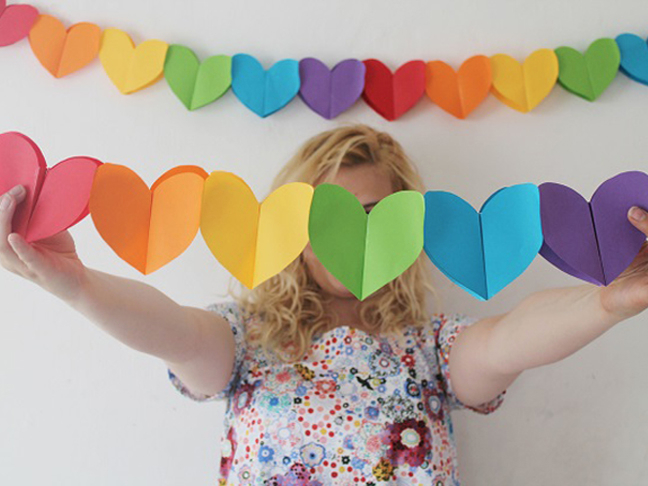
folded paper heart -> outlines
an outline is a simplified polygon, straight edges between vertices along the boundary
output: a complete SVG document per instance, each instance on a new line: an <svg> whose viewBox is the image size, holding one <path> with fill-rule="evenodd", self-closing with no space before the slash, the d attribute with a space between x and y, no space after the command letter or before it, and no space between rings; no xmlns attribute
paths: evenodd
<svg viewBox="0 0 648 486"><path fill-rule="evenodd" d="M200 227L203 238L217 260L246 287L252 289L280 272L299 256L308 242L308 220L313 190L309 184L296 182L284 185L275 190L260 205L247 184L236 175L222 171L215 171L210 174L205 183Z"/></svg>
<svg viewBox="0 0 648 486"><path fill-rule="evenodd" d="M401 66L392 74L389 68L380 61L375 59L370 59L363 61L366 67L365 84L362 96L366 103L375 111L390 122L399 118L405 113L414 107L415 105L425 93L425 73L426 67L424 62L419 60L410 61Z"/></svg>
<svg viewBox="0 0 648 486"><path fill-rule="evenodd" d="M168 50L164 68L164 75L172 90L188 110L195 110L213 102L222 96L231 87L231 57L226 55L217 55L209 57L201 63L193 51L185 46L177 45L171 45Z"/></svg>
<svg viewBox="0 0 648 486"><path fill-rule="evenodd" d="M110 28L103 32L99 54L100 59L105 71L113 83L122 94L129 94L150 86L159 80L163 76L164 65L168 44L159 40L147 40L136 47L131 38L124 32L118 29Z"/></svg>
<svg viewBox="0 0 648 486"><path fill-rule="evenodd" d="M424 203L422 195L415 191L399 191L381 200L368 214L355 196L339 186L331 184L320 184L315 188L309 222L309 232L312 249L325 268L359 299L363 300L399 276L413 264L421 253L423 242Z"/></svg>
<svg viewBox="0 0 648 486"><path fill-rule="evenodd" d="M554 51L550 49L539 49L530 54L522 64L507 54L498 54L491 57L492 78L492 92L498 99L508 106L524 113L531 111L552 91L558 77L559 69L557 57Z"/></svg>
<svg viewBox="0 0 648 486"><path fill-rule="evenodd" d="M57 18L47 15L40 15L29 34L29 39L32 50L39 61L54 77L60 78L72 73L86 66L98 56L101 38L101 30L97 25L90 23L77 23L66 30L64 25Z"/></svg>
<svg viewBox="0 0 648 486"><path fill-rule="evenodd" d="M489 57L479 55L470 58L463 63L457 72L445 62L439 61L427 62L427 69L426 92L430 99L444 110L458 118L463 119L471 112L486 98L490 91L492 82L491 67Z"/></svg>
<svg viewBox="0 0 648 486"><path fill-rule="evenodd" d="M300 88L299 67L298 61L290 59L285 59L276 63L267 72L263 67L254 57L246 54L238 54L232 57L232 89L239 100L252 111L261 117L265 117L279 110L289 103L297 94Z"/></svg>
<svg viewBox="0 0 648 486"><path fill-rule="evenodd" d="M365 66L361 61L354 59L349 59L341 61L331 70L322 62L314 58L306 58L299 62L301 84L299 94L303 101L314 111L326 119L333 119L353 105L360 97L364 88Z"/></svg>
<svg viewBox="0 0 648 486"><path fill-rule="evenodd" d="M646 40L634 34L627 33L616 36L616 42L620 51L620 68L622 72L635 81L648 85L648 44Z"/></svg>
<svg viewBox="0 0 648 486"><path fill-rule="evenodd" d="M0 135L0 194L3 194L16 185L21 184L27 191L26 198L17 207L12 223L12 231L21 234L27 241L32 242L50 237L71 227L82 220L88 213L88 202L95 172L101 164L98 160L87 157L74 157L67 159L48 169L43 155L37 145L29 138L19 133L9 132Z"/></svg>
<svg viewBox="0 0 648 486"><path fill-rule="evenodd" d="M199 228L203 187L207 174L202 168L194 166L178 166L164 173L150 188L129 168L114 164L105 164L97 171L90 199L90 212L97 231L118 256L145 275L157 270L182 254L194 240Z"/></svg>
<svg viewBox="0 0 648 486"><path fill-rule="evenodd" d="M6 5L6 0L0 0L0 47L8 46L28 36L30 30L38 18L38 11L35 7L28 5Z"/></svg>
<svg viewBox="0 0 648 486"><path fill-rule="evenodd" d="M560 47L554 50L559 62L559 72L558 81L567 90L589 101L595 101L607 88L615 78L620 64L620 51L614 39L608 38L602 38L592 42L584 54L570 47Z"/></svg>
<svg viewBox="0 0 648 486"><path fill-rule="evenodd" d="M425 251L437 268L455 283L479 299L488 300L523 273L536 256L542 244L542 234L538 187L532 184L520 184L501 189L489 197L478 214L466 201L451 193L443 191L428 192L425 196L426 211L425 218Z"/></svg>
<svg viewBox="0 0 648 486"><path fill-rule="evenodd" d="M555 183L544 183L539 186L541 202L541 211L544 240L540 253L544 258L561 270L580 279L599 285L608 285L630 265L647 237L627 220L627 213L631 206L638 206L648 210L648 175L642 172L632 171L622 173L602 183L594 193L589 203L579 194L569 187Z"/></svg>

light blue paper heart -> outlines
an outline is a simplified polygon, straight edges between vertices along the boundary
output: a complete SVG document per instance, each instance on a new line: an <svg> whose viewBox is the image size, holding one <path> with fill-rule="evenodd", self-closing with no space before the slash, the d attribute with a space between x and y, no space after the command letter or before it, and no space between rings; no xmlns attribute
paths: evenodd
<svg viewBox="0 0 648 486"><path fill-rule="evenodd" d="M452 281L480 300L488 300L519 276L528 267L540 250L543 241L541 224L539 192L536 185L527 183L501 189L490 196L479 213L463 199L451 193L443 191L433 191L425 194L426 211L424 229L424 249L431 261Z"/></svg>
<svg viewBox="0 0 648 486"><path fill-rule="evenodd" d="M616 41L621 54L621 59L620 68L622 72L635 81L648 85L648 44L645 39L633 34L625 33L616 37Z"/></svg>
<svg viewBox="0 0 648 486"><path fill-rule="evenodd" d="M281 109L295 97L299 91L300 86L299 67L298 61L290 59L281 60L266 71L260 63L252 56L245 54L238 54L232 57L232 90L240 101L253 112L262 117L266 117Z"/></svg>

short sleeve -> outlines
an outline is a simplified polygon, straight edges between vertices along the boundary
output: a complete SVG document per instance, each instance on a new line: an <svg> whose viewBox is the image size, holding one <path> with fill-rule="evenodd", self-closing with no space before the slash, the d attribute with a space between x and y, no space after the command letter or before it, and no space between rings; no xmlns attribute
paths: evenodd
<svg viewBox="0 0 648 486"><path fill-rule="evenodd" d="M475 322L477 319L460 314L438 314L433 316L432 325L438 362L440 367L442 384L445 390L451 409L467 409L485 415L490 414L500 407L503 401L506 390L502 391L498 396L489 401L473 407L465 404L459 400L455 393L450 375L449 358L451 349L461 331Z"/></svg>
<svg viewBox="0 0 648 486"><path fill-rule="evenodd" d="M228 398L230 394L234 392L239 382L243 360L245 353L245 327L239 307L234 302L227 302L209 305L206 309L223 317L229 324L233 334L235 345L235 353L234 364L230 378L224 389L217 393L212 395L208 395L191 391L170 369L167 369L168 377L172 385L184 396L192 400L199 402L213 401Z"/></svg>

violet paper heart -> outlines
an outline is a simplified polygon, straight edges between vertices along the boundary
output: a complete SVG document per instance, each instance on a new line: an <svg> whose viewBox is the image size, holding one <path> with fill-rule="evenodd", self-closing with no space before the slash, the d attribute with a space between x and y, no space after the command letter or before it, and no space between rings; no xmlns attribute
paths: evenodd
<svg viewBox="0 0 648 486"><path fill-rule="evenodd" d="M630 207L635 206L648 210L648 174L637 171L630 171L619 174L604 182L596 189L589 203L579 194L569 187L555 183L544 183L539 186L541 213L544 241L540 254L547 260L562 271L578 278L597 285L608 285L630 265L646 240L646 236L628 221L627 214Z"/></svg>
<svg viewBox="0 0 648 486"><path fill-rule="evenodd" d="M314 111L326 119L333 119L353 105L360 97L364 88L365 66L362 62L356 59L347 59L340 62L331 70L322 62L314 58L305 58L300 61L299 66L301 84L299 94L303 101Z"/></svg>

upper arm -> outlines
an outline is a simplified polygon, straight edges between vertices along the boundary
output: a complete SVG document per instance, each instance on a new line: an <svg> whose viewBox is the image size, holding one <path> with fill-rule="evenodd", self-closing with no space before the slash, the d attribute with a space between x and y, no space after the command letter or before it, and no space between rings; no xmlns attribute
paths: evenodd
<svg viewBox="0 0 648 486"><path fill-rule="evenodd" d="M172 380L177 387L195 396L211 397L217 395L225 389L230 382L234 372L237 348L234 333L233 318L227 316L226 312L215 312L213 307L209 310L190 307L186 307L187 318L194 321L196 332L196 341L192 351L188 357L181 362L166 362Z"/></svg>
<svg viewBox="0 0 648 486"><path fill-rule="evenodd" d="M509 374L497 369L494 363L494 352L491 338L494 326L502 316L495 316L479 320L462 328L460 332L456 332L453 345L448 348L448 372L452 382L452 387L458 400L470 407L477 407L495 401L500 401L507 388L517 377L520 373Z"/></svg>

